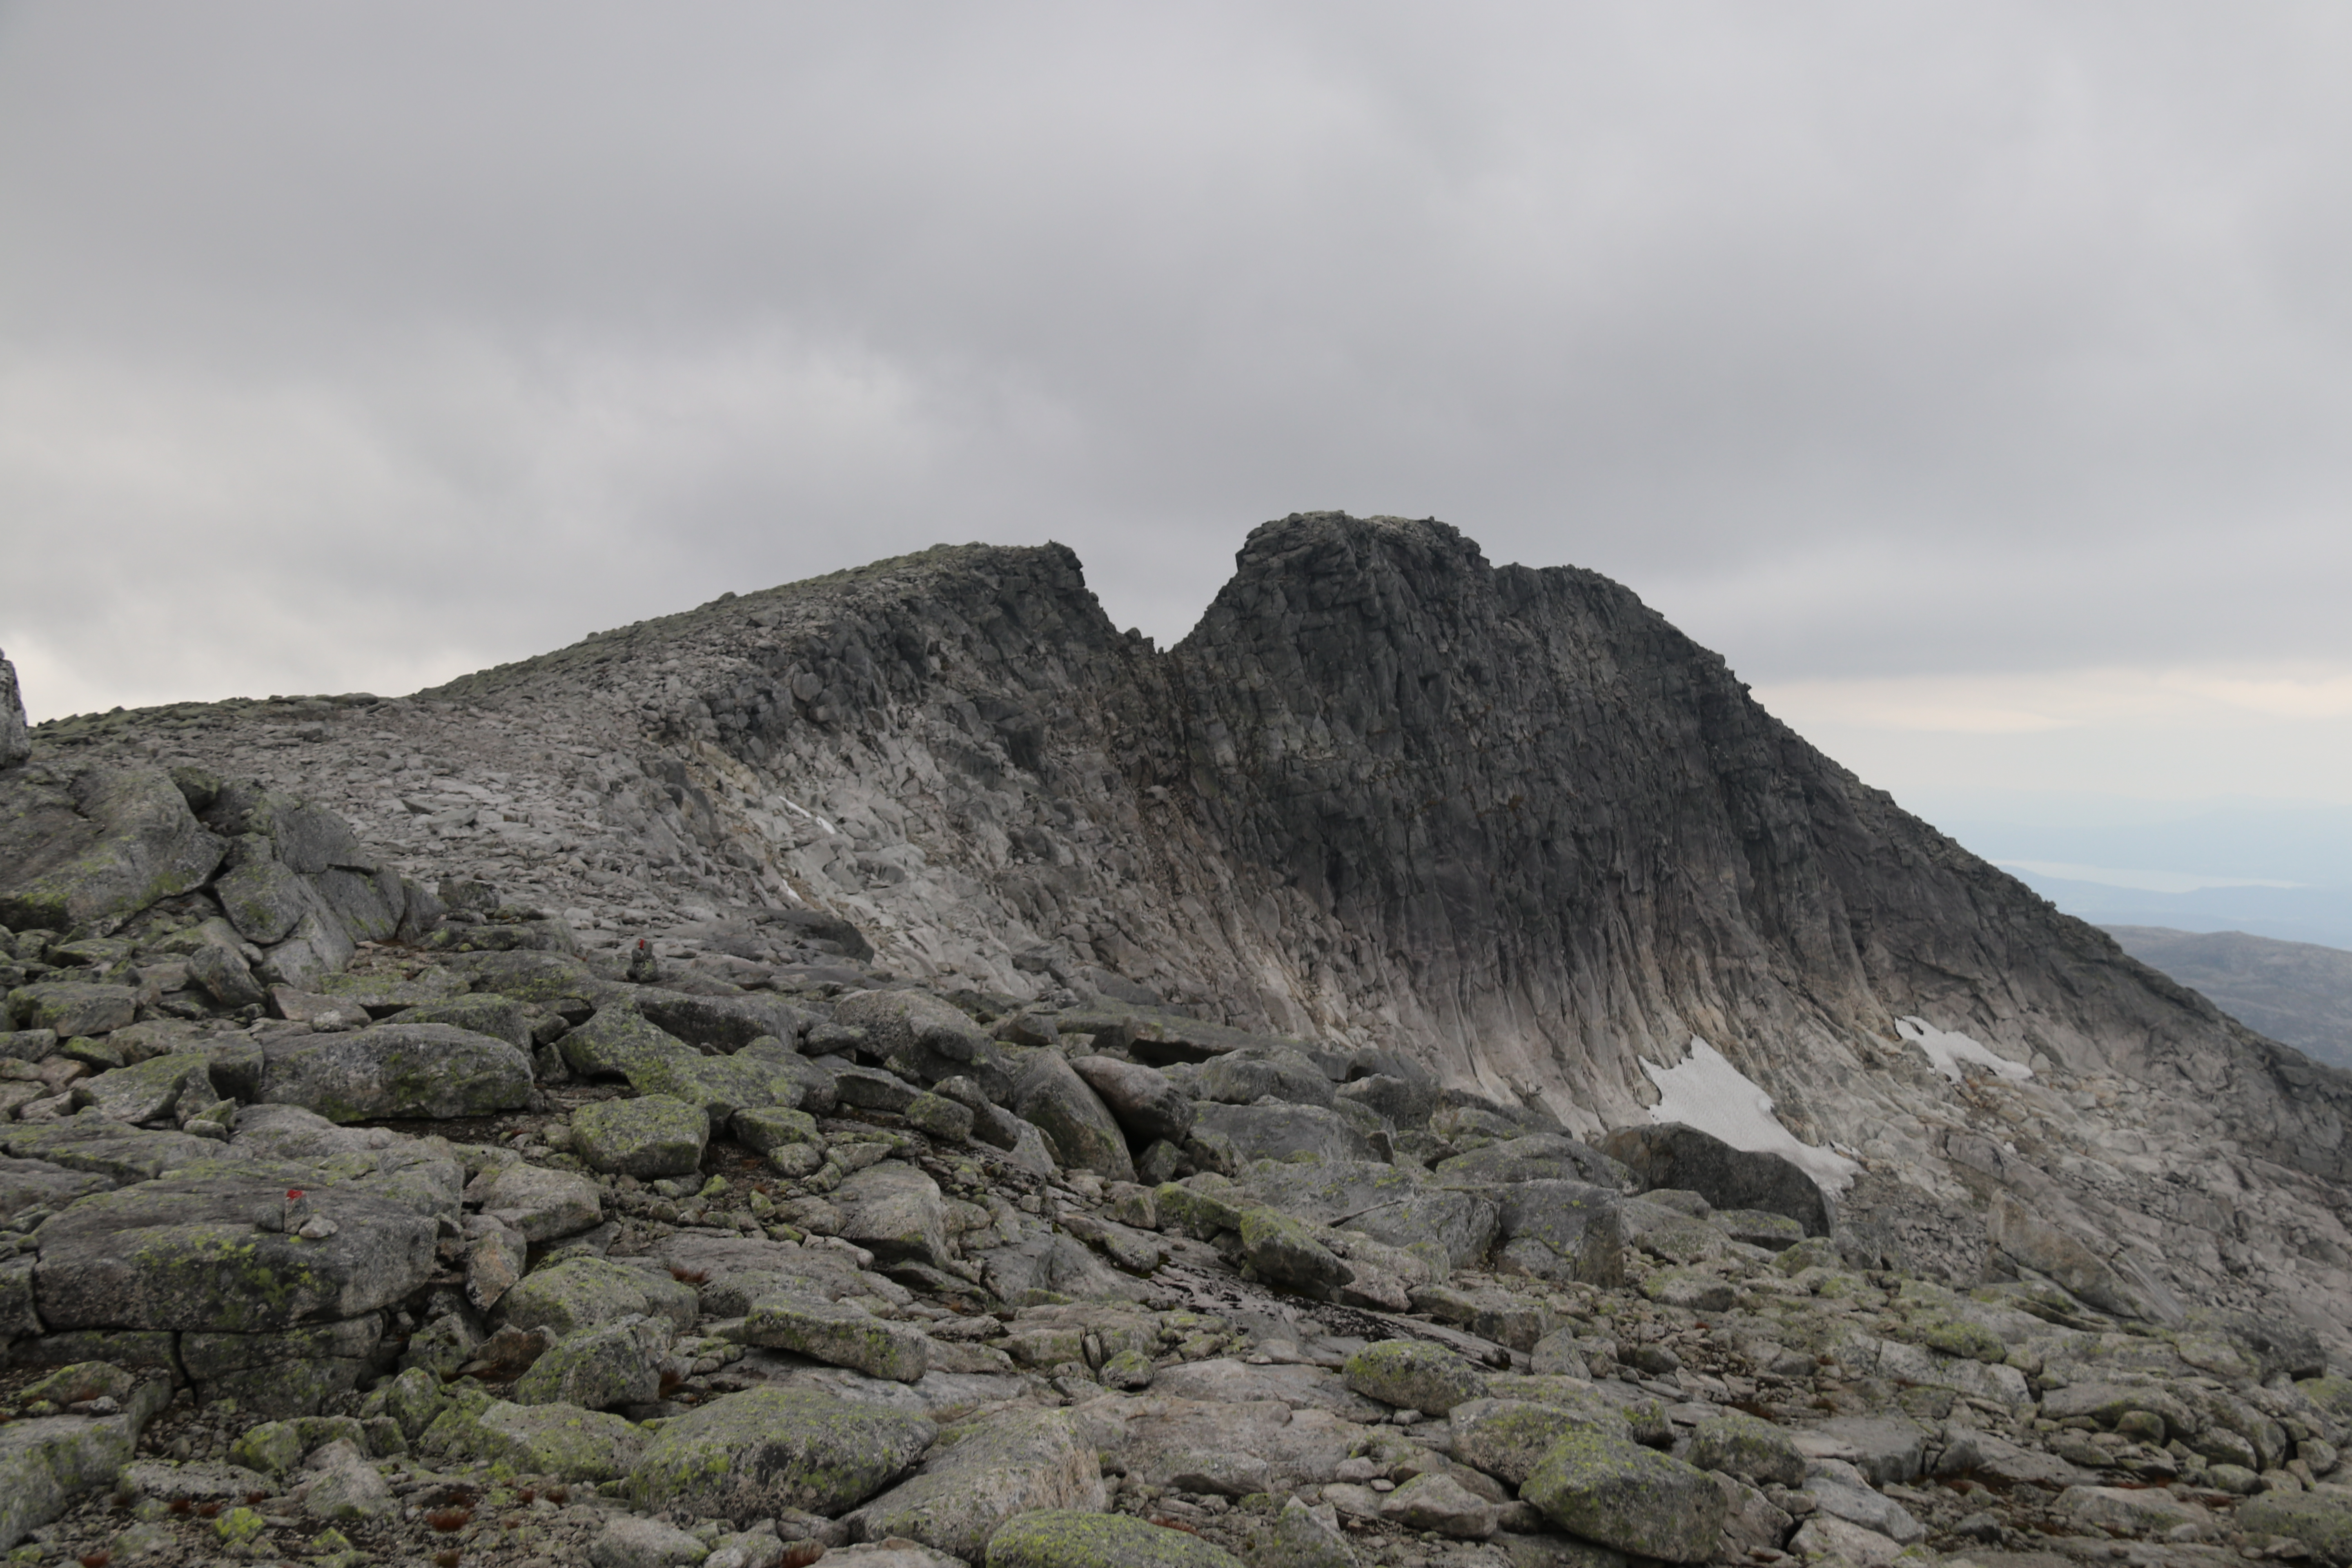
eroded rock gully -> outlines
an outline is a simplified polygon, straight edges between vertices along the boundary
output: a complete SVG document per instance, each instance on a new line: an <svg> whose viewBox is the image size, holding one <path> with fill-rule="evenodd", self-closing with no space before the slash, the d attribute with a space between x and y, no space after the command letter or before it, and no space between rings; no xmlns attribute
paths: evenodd
<svg viewBox="0 0 2352 1568"><path fill-rule="evenodd" d="M1192 637L1164 654L1108 624L1066 550L942 549L646 623L409 698L275 699L86 717L26 729L0 660L0 1532L30 1561L416 1560L488 1564L1076 1563L1618 1563L2299 1557L2352 1563L2352 1389L2327 1364L2346 1353L2344 1078L2246 1032L1867 789L1760 710L1719 660L1591 574L1494 567L1443 524L1310 514L1261 528ZM1651 1119L1662 1079L1674 1104L1801 1163ZM1719 1117L1769 1089L1780 1121Z"/></svg>

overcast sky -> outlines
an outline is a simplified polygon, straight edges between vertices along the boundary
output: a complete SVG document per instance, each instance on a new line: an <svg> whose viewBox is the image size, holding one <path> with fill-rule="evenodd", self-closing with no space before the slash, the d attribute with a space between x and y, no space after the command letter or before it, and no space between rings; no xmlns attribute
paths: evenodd
<svg viewBox="0 0 2352 1568"><path fill-rule="evenodd" d="M2338 5L1823 4L1028 5L54 4L0 5L0 637L37 717L184 697L413 688L607 626L942 541L1067 542L1116 618L1174 641L1211 597L1250 526L1297 509L1439 515L1507 561L1590 565L1622 579L1730 661L1783 716L1898 795L1994 789L2352 798L2352 11Z"/></svg>

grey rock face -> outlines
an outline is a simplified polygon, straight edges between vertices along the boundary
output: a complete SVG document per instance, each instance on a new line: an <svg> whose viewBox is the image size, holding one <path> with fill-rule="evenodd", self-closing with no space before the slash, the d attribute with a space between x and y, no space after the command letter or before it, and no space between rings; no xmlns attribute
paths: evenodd
<svg viewBox="0 0 2352 1568"><path fill-rule="evenodd" d="M1118 1121L1101 1100L1059 1055L1041 1051L1025 1069L1013 1089L1012 1110L1051 1139L1063 1164L1118 1181L1134 1181L1132 1158Z"/></svg>
<svg viewBox="0 0 2352 1568"><path fill-rule="evenodd" d="M25 762L30 755L30 737L17 675L12 661L0 654L0 769L14 767Z"/></svg>
<svg viewBox="0 0 2352 1568"><path fill-rule="evenodd" d="M202 887L224 858L226 845L199 824L168 773L152 766L62 768L31 763L0 778L0 926L58 931L122 920L158 900Z"/></svg>

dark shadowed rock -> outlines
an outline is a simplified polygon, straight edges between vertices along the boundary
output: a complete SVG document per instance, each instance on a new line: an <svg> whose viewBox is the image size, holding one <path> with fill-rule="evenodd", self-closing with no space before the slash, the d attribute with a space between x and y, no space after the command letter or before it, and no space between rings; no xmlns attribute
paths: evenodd
<svg viewBox="0 0 2352 1568"><path fill-rule="evenodd" d="M1739 1150L1709 1134L1680 1123L1638 1125L1619 1129L1605 1141L1603 1152L1630 1169L1642 1190L1677 1189L1696 1192L1717 1208L1765 1210L1796 1219L1811 1236L1828 1236L1831 1229L1830 1205L1817 1184L1800 1168L1777 1155Z"/></svg>
<svg viewBox="0 0 2352 1568"><path fill-rule="evenodd" d="M1160 1138L1180 1144L1189 1133L1195 1119L1195 1105L1165 1074L1148 1067L1098 1056L1072 1058L1071 1067L1103 1100L1116 1119L1139 1143Z"/></svg>
<svg viewBox="0 0 2352 1568"><path fill-rule="evenodd" d="M1051 1140L1063 1165L1093 1173L1109 1179L1132 1182L1135 1173L1124 1135L1108 1108L1061 1055L1040 1050L1024 1069L1013 1090L1013 1109L1024 1120L1039 1128Z"/></svg>

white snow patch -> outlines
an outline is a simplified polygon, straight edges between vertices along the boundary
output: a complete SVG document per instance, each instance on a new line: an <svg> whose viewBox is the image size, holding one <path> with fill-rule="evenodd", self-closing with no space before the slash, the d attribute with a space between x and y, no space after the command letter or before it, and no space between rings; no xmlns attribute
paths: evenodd
<svg viewBox="0 0 2352 1568"><path fill-rule="evenodd" d="M1649 1112L1654 1123L1683 1122L1739 1149L1779 1155L1800 1167L1828 1194L1842 1194L1860 1168L1857 1163L1829 1150L1803 1144L1776 1119L1772 1097L1701 1038L1694 1036L1686 1060L1669 1069L1642 1059L1643 1069L1660 1091L1661 1100Z"/></svg>
<svg viewBox="0 0 2352 1568"><path fill-rule="evenodd" d="M1897 1032L1904 1040L1918 1047L1926 1054L1937 1072L1955 1084L1961 1082L1964 1075L1960 1063L1967 1062L1981 1066L2005 1080L2021 1082L2033 1078L2031 1067L2004 1058L1963 1033L1940 1031L1922 1018L1913 1016L1897 1019Z"/></svg>
<svg viewBox="0 0 2352 1568"><path fill-rule="evenodd" d="M825 818L808 810L788 797L778 793L773 798L804 819L813 823L827 835L837 835L838 829Z"/></svg>

